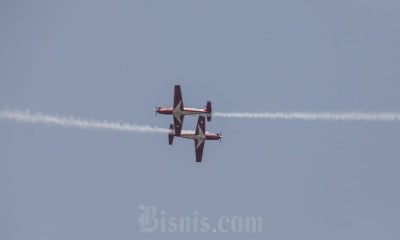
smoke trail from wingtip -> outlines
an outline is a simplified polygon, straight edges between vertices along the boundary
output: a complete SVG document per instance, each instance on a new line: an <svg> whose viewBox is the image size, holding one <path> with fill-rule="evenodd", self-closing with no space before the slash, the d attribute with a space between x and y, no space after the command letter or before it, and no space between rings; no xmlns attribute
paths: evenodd
<svg viewBox="0 0 400 240"><path fill-rule="evenodd" d="M270 112L256 113L246 112L240 113L236 112L228 113L217 112L212 115L216 117L233 118L262 119L277 120L293 120L316 121L324 120L329 121L368 121L391 122L400 121L400 113L388 112L371 113L361 112L296 112Z"/></svg>
<svg viewBox="0 0 400 240"><path fill-rule="evenodd" d="M74 127L84 129L98 129L119 131L126 132L149 133L168 133L171 131L168 129L155 127L151 127L147 125L142 125L130 124L118 122L114 122L93 120L87 120L74 117L63 117L38 113L31 113L28 111L16 111L0 110L0 119L21 122L33 123L37 123L49 125L55 125L65 127Z"/></svg>

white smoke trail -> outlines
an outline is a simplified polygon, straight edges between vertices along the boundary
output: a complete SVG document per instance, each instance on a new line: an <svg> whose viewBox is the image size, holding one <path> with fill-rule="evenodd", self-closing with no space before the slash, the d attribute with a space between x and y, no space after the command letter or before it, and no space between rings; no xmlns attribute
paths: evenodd
<svg viewBox="0 0 400 240"><path fill-rule="evenodd" d="M336 121L372 121L389 122L400 121L400 113L388 112L371 113L359 112L307 112L274 112L252 113L248 112L238 113L236 112L228 113L217 112L212 115L216 117L233 118L246 118L255 119L286 120L294 120L315 121L319 120Z"/></svg>
<svg viewBox="0 0 400 240"><path fill-rule="evenodd" d="M30 113L28 110L24 111L14 111L2 110L0 113L0 119L20 122L37 123L52 125L56 125L64 127L74 127L84 129L96 129L113 130L125 132L152 133L169 133L171 130L167 129L155 127L151 127L147 125L142 125L130 124L118 122L113 122L93 120L87 120L74 117L63 117L38 113Z"/></svg>

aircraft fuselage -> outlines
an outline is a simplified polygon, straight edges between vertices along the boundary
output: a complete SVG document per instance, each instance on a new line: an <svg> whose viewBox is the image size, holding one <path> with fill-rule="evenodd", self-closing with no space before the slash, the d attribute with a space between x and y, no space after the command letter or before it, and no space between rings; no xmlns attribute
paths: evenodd
<svg viewBox="0 0 400 240"><path fill-rule="evenodd" d="M219 134L213 133L208 133L208 132L205 134L197 134L199 135L188 133L183 133L179 136L178 137L189 139L196 140L219 140L223 137Z"/></svg>
<svg viewBox="0 0 400 240"><path fill-rule="evenodd" d="M177 116L186 115L192 115L203 114L207 114L207 112L205 109L193 108L183 108L183 110L176 109L170 108L166 108L159 107L156 111L157 113L167 115L173 115L179 117Z"/></svg>

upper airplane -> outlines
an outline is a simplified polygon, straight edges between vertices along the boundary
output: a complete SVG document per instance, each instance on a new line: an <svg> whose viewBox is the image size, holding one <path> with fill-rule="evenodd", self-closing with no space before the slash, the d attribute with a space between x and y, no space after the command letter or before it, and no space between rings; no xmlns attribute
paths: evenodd
<svg viewBox="0 0 400 240"><path fill-rule="evenodd" d="M204 145L206 140L221 140L222 138L222 134L220 133L209 133L205 131L205 117L203 116L199 116L198 121L196 127L195 133L184 133L177 135L179 134L174 133L173 125L171 123L170 127L171 131L168 136L169 144L172 145L174 137L178 137L190 139L194 140L195 145L196 161L197 162L201 162L203 153Z"/></svg>
<svg viewBox="0 0 400 240"><path fill-rule="evenodd" d="M173 107L171 108L156 107L156 114L158 113L162 114L173 115L175 134L179 136L181 133L184 117L186 115L199 115L205 114L207 117L207 121L211 121L212 110L211 105L211 101L208 101L206 106L205 107L201 109L197 108L190 108L184 107L181 90L180 85L175 85L174 90L174 98Z"/></svg>

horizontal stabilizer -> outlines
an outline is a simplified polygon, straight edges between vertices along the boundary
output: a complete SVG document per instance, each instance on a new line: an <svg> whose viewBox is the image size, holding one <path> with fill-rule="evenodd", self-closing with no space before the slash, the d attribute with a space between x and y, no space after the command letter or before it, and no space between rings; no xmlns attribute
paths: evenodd
<svg viewBox="0 0 400 240"><path fill-rule="evenodd" d="M207 113L207 121L211 121L212 114L212 110L211 101L208 101L206 107L206 109L205 109Z"/></svg>
<svg viewBox="0 0 400 240"><path fill-rule="evenodd" d="M173 143L174 135L174 131L173 133L174 129L173 124L171 124L170 127L171 132L168 134L168 137L169 145L172 145Z"/></svg>

